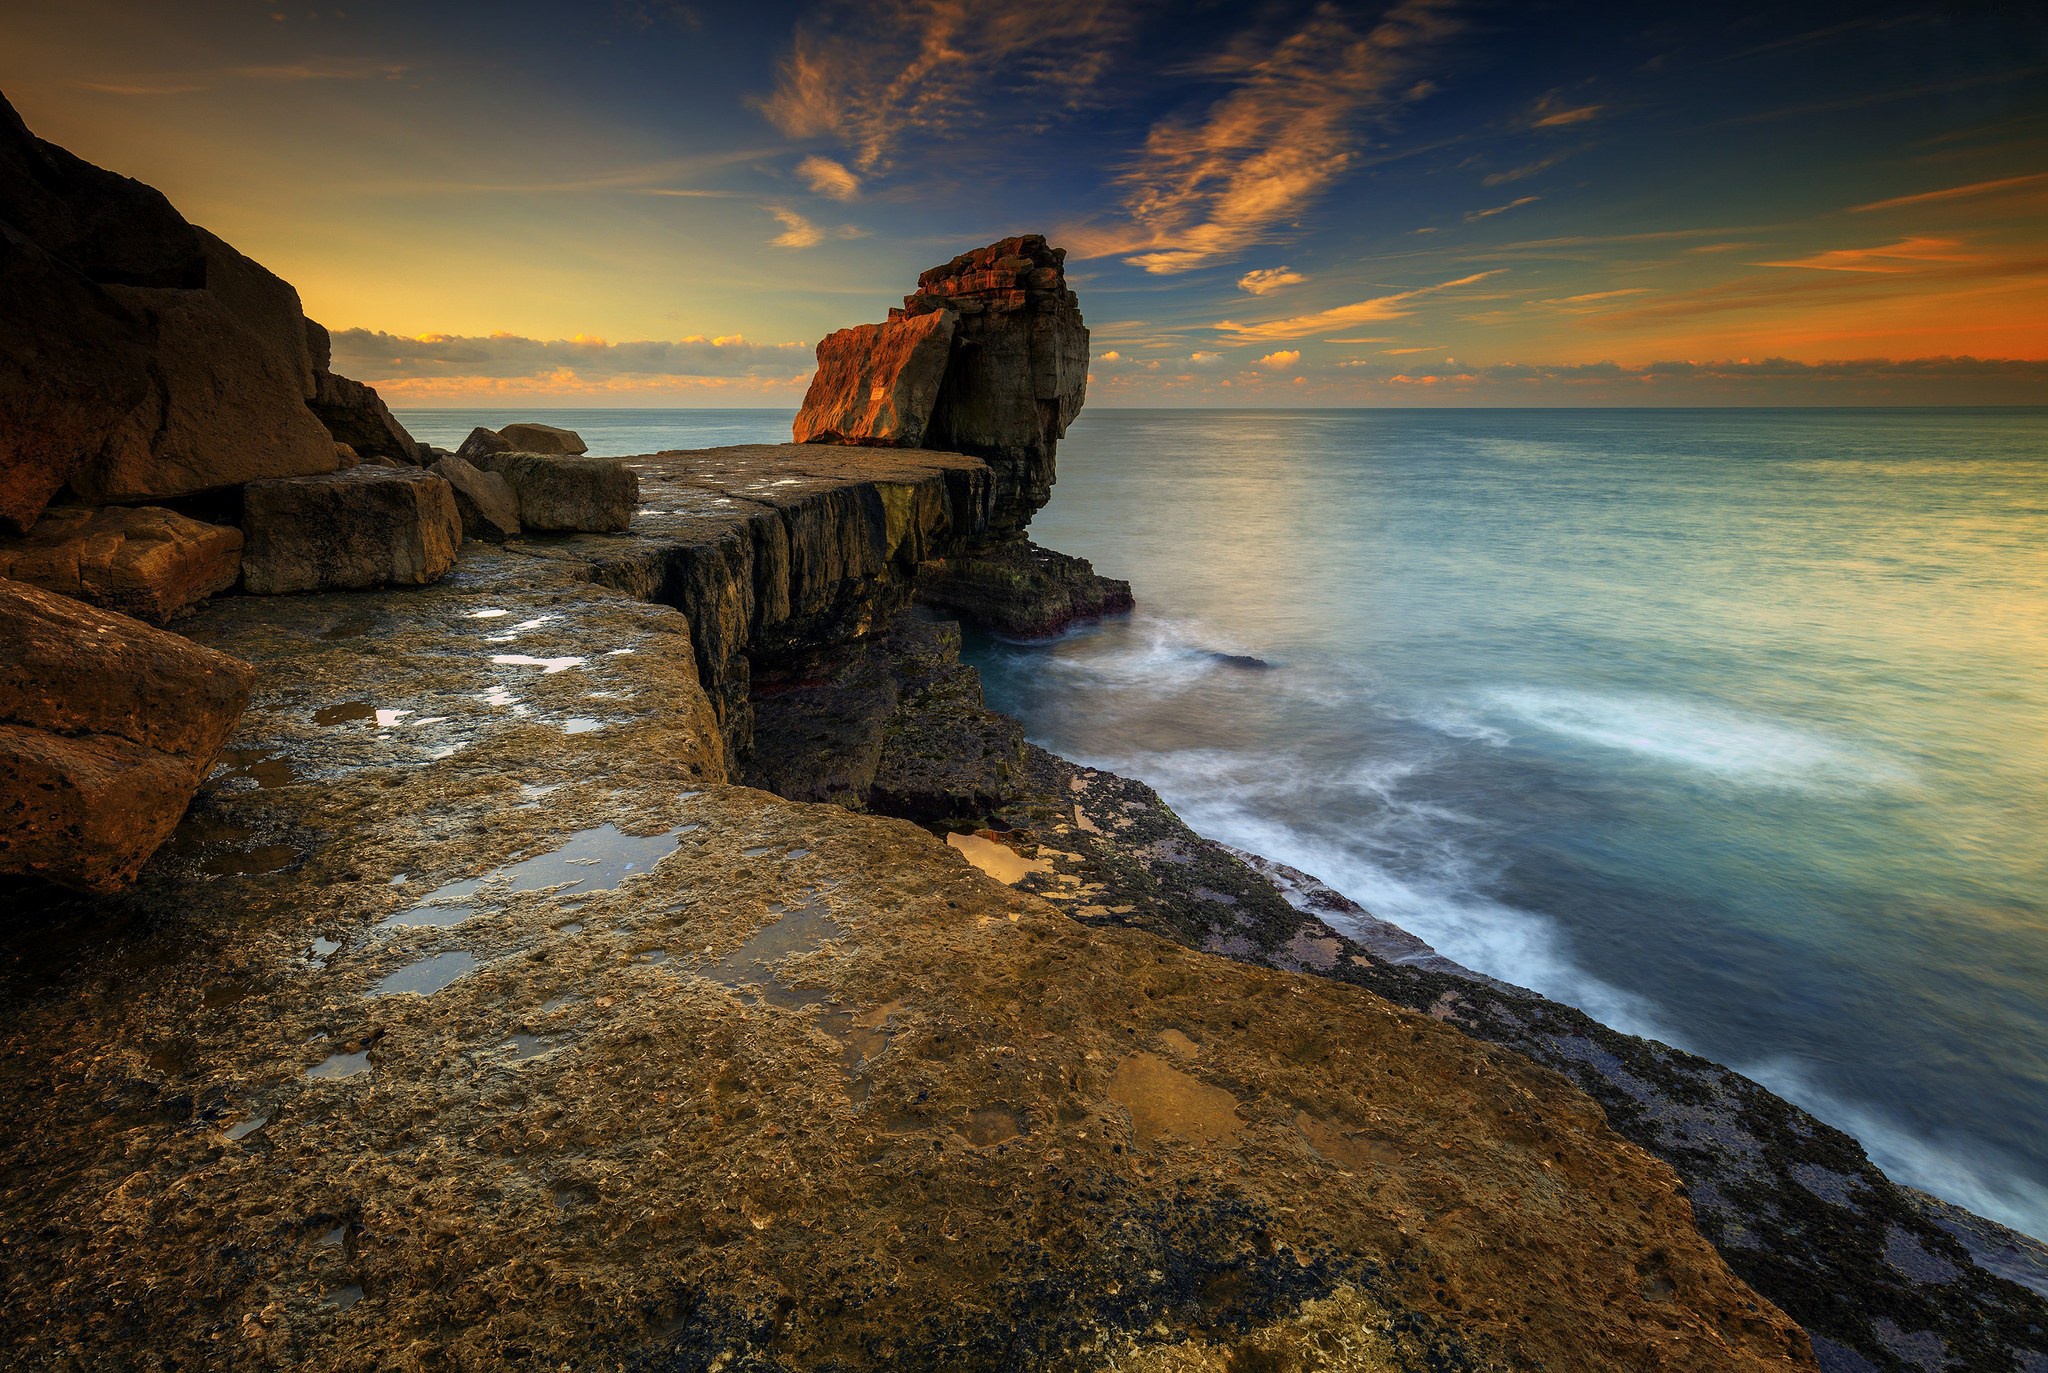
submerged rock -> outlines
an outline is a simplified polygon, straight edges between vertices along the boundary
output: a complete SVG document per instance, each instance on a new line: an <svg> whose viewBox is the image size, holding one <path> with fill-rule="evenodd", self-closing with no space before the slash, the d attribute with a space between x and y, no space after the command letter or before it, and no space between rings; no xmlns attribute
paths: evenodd
<svg viewBox="0 0 2048 1373"><path fill-rule="evenodd" d="M1129 611L1135 605L1128 581L1099 576L1087 560L1040 547L1019 536L929 562L919 569L917 595L923 603L967 617L1004 635L1024 639L1050 637L1078 621Z"/></svg>
<svg viewBox="0 0 2048 1373"><path fill-rule="evenodd" d="M322 476L255 482L245 489L243 580L246 591L262 595L431 583L453 567L464 533L452 486L441 477L421 469L366 465Z"/></svg>
<svg viewBox="0 0 2048 1373"><path fill-rule="evenodd" d="M607 532L628 529L639 504L639 488L634 470L615 459L515 451L484 454L472 460L482 471L499 476L515 496L519 523L527 530L549 532Z"/></svg>
<svg viewBox="0 0 2048 1373"><path fill-rule="evenodd" d="M447 455L434 460L429 470L451 483L461 515L465 538L501 541L521 533L517 497L502 475L481 470L459 456Z"/></svg>
<svg viewBox="0 0 2048 1373"><path fill-rule="evenodd" d="M586 442L574 431L544 424L523 422L506 425L498 434L508 444L508 451L555 455L582 455L588 452Z"/></svg>
<svg viewBox="0 0 2048 1373"><path fill-rule="evenodd" d="M959 314L941 309L915 317L845 328L823 339L817 347L818 365L793 429L796 442L866 443L910 447L921 447L945 375Z"/></svg>
<svg viewBox="0 0 2048 1373"><path fill-rule="evenodd" d="M248 702L256 672L246 664L137 621L17 582L0 580L0 733L0 872L27 875L87 891L107 892L130 882L174 828Z"/></svg>
<svg viewBox="0 0 2048 1373"><path fill-rule="evenodd" d="M196 521L169 510L150 507L57 507L46 510L31 533L15 539L0 539L0 575L161 625L181 610L232 587L240 575L243 535L238 529Z"/></svg>

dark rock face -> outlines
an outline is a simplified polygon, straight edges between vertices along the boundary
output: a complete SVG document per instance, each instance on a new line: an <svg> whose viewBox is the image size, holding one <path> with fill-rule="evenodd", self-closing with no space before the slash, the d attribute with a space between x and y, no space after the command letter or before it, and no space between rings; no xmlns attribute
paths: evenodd
<svg viewBox="0 0 2048 1373"><path fill-rule="evenodd" d="M485 456L513 451L513 445L498 432L480 426L473 429L456 450L456 455L472 463Z"/></svg>
<svg viewBox="0 0 2048 1373"><path fill-rule="evenodd" d="M504 427L498 434L507 444L510 451L555 455L573 456L587 453L587 444L575 431L548 425L535 423L515 423Z"/></svg>
<svg viewBox="0 0 2048 1373"><path fill-rule="evenodd" d="M422 469L366 465L328 475L255 482L245 488L243 582L251 594L276 594L430 583L453 567L464 532L453 489L445 479Z"/></svg>
<svg viewBox="0 0 2048 1373"><path fill-rule="evenodd" d="M86 503L156 501L268 478L335 471L337 438L366 454L392 451L403 433L370 390L326 370L325 332L308 326L294 288L212 235L186 221L157 190L88 163L32 135L9 105L0 103L0 377L0 526L23 531L67 485Z"/></svg>
<svg viewBox="0 0 2048 1373"><path fill-rule="evenodd" d="M917 289L886 323L842 331L819 344L819 369L795 426L797 441L893 444L967 453L984 458L996 473L996 517L989 531L994 538L1017 534L1051 495L1056 446L1085 400L1089 336L1064 275L1064 250L1051 248L1039 234L1005 239L920 274ZM940 338L945 338L945 362L934 397L924 400Z"/></svg>
<svg viewBox="0 0 2048 1373"><path fill-rule="evenodd" d="M909 447L921 447L946 371L959 314L944 308L918 316L843 329L822 340L817 347L818 367L794 426L796 442L863 443Z"/></svg>
<svg viewBox="0 0 2048 1373"><path fill-rule="evenodd" d="M516 499L518 523L527 530L549 532L610 532L628 529L639 506L639 488L635 471L616 459L516 451L481 455L469 461L486 473L500 477Z"/></svg>
<svg viewBox="0 0 2048 1373"><path fill-rule="evenodd" d="M1025 639L1050 637L1075 622L1130 610L1134 603L1129 582L1097 575L1087 560L1042 548L1019 536L953 557L932 560L919 569L917 595L924 604L968 617L1004 635Z"/></svg>
<svg viewBox="0 0 2048 1373"><path fill-rule="evenodd" d="M430 469L453 487L466 538L500 542L521 533L517 497L501 475L481 470L459 456L446 455L433 462Z"/></svg>
<svg viewBox="0 0 2048 1373"><path fill-rule="evenodd" d="M160 625L184 609L233 586L239 576L244 535L236 528L202 522L158 507L109 507L98 509L65 506L47 509L30 534L16 538L0 538L0 575Z"/></svg>
<svg viewBox="0 0 2048 1373"><path fill-rule="evenodd" d="M9 649L0 659L0 873L25 874L86 891L107 892L128 884L173 830L249 700L256 673L246 664L131 619L17 582L0 580L0 639Z"/></svg>

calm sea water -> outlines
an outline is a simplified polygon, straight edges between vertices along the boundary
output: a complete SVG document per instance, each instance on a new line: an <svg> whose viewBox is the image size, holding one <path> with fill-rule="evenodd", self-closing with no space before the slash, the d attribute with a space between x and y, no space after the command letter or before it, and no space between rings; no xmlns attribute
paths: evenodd
<svg viewBox="0 0 2048 1373"><path fill-rule="evenodd" d="M1198 830L1310 870L1458 960L1743 1070L1858 1136L1890 1173L2037 1235L2048 1236L2048 411L1826 411L1616 411L1088 412L1061 447L1059 486L1033 537L1133 580L1140 611L1044 645L972 644L991 699L1055 752L1151 782ZM788 412L587 412L558 418L610 453L785 437ZM419 436L446 443L493 417L405 416Z"/></svg>

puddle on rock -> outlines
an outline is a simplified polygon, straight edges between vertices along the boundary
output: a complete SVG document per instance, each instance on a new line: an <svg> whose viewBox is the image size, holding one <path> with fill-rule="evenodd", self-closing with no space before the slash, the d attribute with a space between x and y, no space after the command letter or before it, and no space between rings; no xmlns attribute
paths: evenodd
<svg viewBox="0 0 2048 1373"><path fill-rule="evenodd" d="M372 703L355 701L320 708L313 713L314 724L324 727L376 719L378 712Z"/></svg>
<svg viewBox="0 0 2048 1373"><path fill-rule="evenodd" d="M742 858L753 858L763 856L771 851L772 846L762 845L745 848L741 852Z"/></svg>
<svg viewBox="0 0 2048 1373"><path fill-rule="evenodd" d="M1014 884L1035 873L1049 875L1053 870L1049 859L1027 859L1007 846L979 835L954 833L947 836L946 843L960 852L969 863L1000 882Z"/></svg>
<svg viewBox="0 0 2048 1373"><path fill-rule="evenodd" d="M522 1062L554 1052L564 1046L558 1037L516 1033L509 1036L499 1048L509 1062Z"/></svg>
<svg viewBox="0 0 2048 1373"><path fill-rule="evenodd" d="M224 749L213 779L224 781L239 777L249 778L263 791L291 785L297 778L288 759L272 750L257 748Z"/></svg>
<svg viewBox="0 0 2048 1373"><path fill-rule="evenodd" d="M576 735L600 731L606 727L605 721L587 717L571 717L562 723L563 733L570 735Z"/></svg>
<svg viewBox="0 0 2048 1373"><path fill-rule="evenodd" d="M535 666L543 669L543 675L552 675L583 664L587 659L580 657L543 658L517 654L496 654L490 659L493 664L511 666Z"/></svg>
<svg viewBox="0 0 2048 1373"><path fill-rule="evenodd" d="M233 876L258 875L279 872L293 865L299 858L299 852L291 845L274 844L241 851L233 851L216 854L200 863L200 870L211 875Z"/></svg>
<svg viewBox="0 0 2048 1373"><path fill-rule="evenodd" d="M476 967L477 959L467 951L455 951L421 959L386 976L364 995L372 997L407 994L430 995L444 988Z"/></svg>
<svg viewBox="0 0 2048 1373"><path fill-rule="evenodd" d="M310 960L324 969L333 955L341 949L342 945L340 941L329 939L323 936L316 936L312 941L310 947Z"/></svg>
<svg viewBox="0 0 2048 1373"><path fill-rule="evenodd" d="M489 608L467 612L463 618L481 620L499 618L507 615L511 612L503 609Z"/></svg>
<svg viewBox="0 0 2048 1373"><path fill-rule="evenodd" d="M341 1311L346 1311L363 1298L364 1293L360 1285L351 1284L332 1290L325 1299L327 1305Z"/></svg>
<svg viewBox="0 0 2048 1373"><path fill-rule="evenodd" d="M331 1080L347 1078L370 1070L367 1049L354 1053L342 1053L331 1055L320 1063L307 1070L305 1077L314 1080Z"/></svg>
<svg viewBox="0 0 2048 1373"><path fill-rule="evenodd" d="M222 1131L229 1141L239 1141L261 1129L269 1123L269 1117L265 1115L253 1115Z"/></svg>
<svg viewBox="0 0 2048 1373"><path fill-rule="evenodd" d="M579 889L576 894L608 890L630 875L650 870L675 847L680 827L649 836L628 835L608 823L575 833L561 848L505 866L499 873L510 877L509 892L516 893L567 884Z"/></svg>
<svg viewBox="0 0 2048 1373"><path fill-rule="evenodd" d="M386 729L396 726L404 717L415 713L409 709L385 709L381 708L374 711L376 724L379 729Z"/></svg>
<svg viewBox="0 0 2048 1373"><path fill-rule="evenodd" d="M828 997L824 990L795 987L776 976L773 965L793 955L810 952L828 941L846 936L845 928L832 919L823 904L813 901L783 913L720 961L698 969L701 974L735 988L748 987L758 991L763 999L780 1007L795 1008L820 1004Z"/></svg>
<svg viewBox="0 0 2048 1373"><path fill-rule="evenodd" d="M478 913L474 906L455 904L437 905L423 904L392 914L373 927L379 931L397 928L447 928L471 919Z"/></svg>

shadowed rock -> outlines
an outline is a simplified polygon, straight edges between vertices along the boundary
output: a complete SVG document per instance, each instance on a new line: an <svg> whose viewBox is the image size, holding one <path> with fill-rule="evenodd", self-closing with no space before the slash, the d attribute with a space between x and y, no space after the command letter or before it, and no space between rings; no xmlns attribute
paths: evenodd
<svg viewBox="0 0 2048 1373"><path fill-rule="evenodd" d="M175 826L248 701L256 673L245 663L122 616L13 581L0 580L0 699L0 872L26 874L87 891L108 892L130 882Z"/></svg>
<svg viewBox="0 0 2048 1373"><path fill-rule="evenodd" d="M616 459L522 452L484 454L472 460L482 470L500 476L516 498L519 524L529 531L564 532L607 532L628 529L639 504L638 480L632 469Z"/></svg>
<svg viewBox="0 0 2048 1373"><path fill-rule="evenodd" d="M312 320L304 321L313 363L313 386L307 404L337 442L346 444L362 457L381 456L409 465L418 464L420 446L394 417L374 388L330 371L331 344L327 329Z"/></svg>
<svg viewBox="0 0 2048 1373"><path fill-rule="evenodd" d="M500 542L521 532L516 496L504 478L495 472L485 472L459 456L449 455L437 459L431 466L432 471L451 484L461 516L465 537Z"/></svg>
<svg viewBox="0 0 2048 1373"><path fill-rule="evenodd" d="M513 451L513 445L497 431L480 426L473 429L456 450L456 455L472 463L485 456Z"/></svg>
<svg viewBox="0 0 2048 1373"><path fill-rule="evenodd" d="M462 540L462 521L450 483L418 467L391 468L367 465L329 475L251 483L245 490L243 587L255 595L422 584L434 581L453 566Z"/></svg>
<svg viewBox="0 0 2048 1373"><path fill-rule="evenodd" d="M932 560L919 569L917 595L923 603L968 617L1004 635L1025 639L1050 637L1075 622L1130 610L1134 602L1129 582L1098 575L1086 559L1045 549L1019 536L957 556Z"/></svg>
<svg viewBox="0 0 2048 1373"><path fill-rule="evenodd" d="M165 509L56 507L46 510L31 533L15 539L0 539L0 575L157 624L163 624L179 611L233 586L240 573L243 536L239 529L200 522Z"/></svg>
<svg viewBox="0 0 2048 1373"><path fill-rule="evenodd" d="M818 367L794 426L796 442L866 443L908 447L921 447L947 366L958 316L953 310L939 310L915 317L842 329L818 343Z"/></svg>

